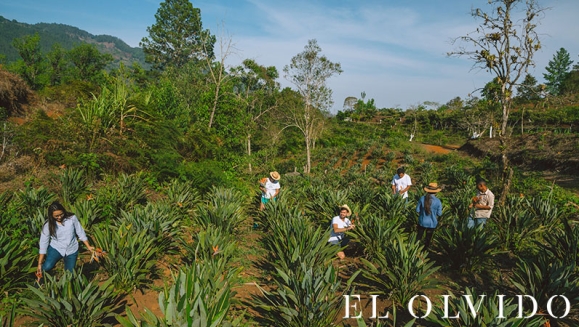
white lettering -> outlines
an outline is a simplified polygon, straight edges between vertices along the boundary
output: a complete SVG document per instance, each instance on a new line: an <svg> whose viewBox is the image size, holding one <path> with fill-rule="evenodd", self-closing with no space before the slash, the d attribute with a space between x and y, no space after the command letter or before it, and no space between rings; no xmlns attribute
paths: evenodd
<svg viewBox="0 0 579 327"><path fill-rule="evenodd" d="M432 304L430 300L427 296L423 295L417 295L413 297L409 301L408 305L408 309L410 313L413 317L419 319L417 318L423 319L425 318L431 313L432 309ZM426 309L426 313L421 317L416 316L414 312L413 305L414 300L419 297L423 297L426 301L427 308Z"/></svg>
<svg viewBox="0 0 579 327"><path fill-rule="evenodd" d="M501 319L507 318L504 315L504 299L505 295L498 295L499 301L499 316L496 318Z"/></svg>
<svg viewBox="0 0 579 327"><path fill-rule="evenodd" d="M372 316L369 318L373 319L377 319L375 318L382 319L389 319L389 311L388 313L387 311L385 316L377 317L377 309L376 300L378 297L378 295L371 295L372 301Z"/></svg>
<svg viewBox="0 0 579 327"><path fill-rule="evenodd" d="M571 307L570 300L569 302L568 298L562 295L557 295L550 297L547 303L547 310L550 316L554 318L563 318L567 316L569 314ZM553 314L552 309L552 301L559 296L563 298L565 302L565 312L562 316L558 317Z"/></svg>
<svg viewBox="0 0 579 327"><path fill-rule="evenodd" d="M361 310L358 316L351 317L350 314L350 307L352 307L355 311L357 306L357 305L360 301L360 295L343 295L343 296L345 299L346 304L345 307L345 316L343 317L344 319L355 318L355 319L362 318L362 312ZM357 298L357 301L359 302L352 304L354 305L350 305L350 296Z"/></svg>
<svg viewBox="0 0 579 327"><path fill-rule="evenodd" d="M449 317L449 301L450 295L442 295L442 296L444 299L444 316L441 318L446 319L458 319L460 316L460 314L457 314L457 315L453 317Z"/></svg>
<svg viewBox="0 0 579 327"><path fill-rule="evenodd" d="M536 300L535 300L533 296L527 295L517 295L518 300L519 314L517 318L523 318L527 319L533 317L536 313L538 309L538 305ZM533 304L533 310L531 314L525 317L523 317L523 298L525 297L530 298Z"/></svg>
<svg viewBox="0 0 579 327"><path fill-rule="evenodd" d="M472 296L470 295L463 295L463 297L465 297L467 304L470 310L473 317L474 318L476 318L478 310L479 310L486 295L480 295L480 300L476 309L475 310L474 305L472 302Z"/></svg>

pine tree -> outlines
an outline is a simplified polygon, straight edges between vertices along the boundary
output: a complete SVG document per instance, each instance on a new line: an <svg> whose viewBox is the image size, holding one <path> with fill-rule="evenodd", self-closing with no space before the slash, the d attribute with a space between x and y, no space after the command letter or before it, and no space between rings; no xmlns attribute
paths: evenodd
<svg viewBox="0 0 579 327"><path fill-rule="evenodd" d="M547 73L543 74L546 81L547 90L549 94L554 95L559 95L561 92L561 86L567 75L573 62L570 58L569 54L565 48L561 48L553 57L546 68Z"/></svg>

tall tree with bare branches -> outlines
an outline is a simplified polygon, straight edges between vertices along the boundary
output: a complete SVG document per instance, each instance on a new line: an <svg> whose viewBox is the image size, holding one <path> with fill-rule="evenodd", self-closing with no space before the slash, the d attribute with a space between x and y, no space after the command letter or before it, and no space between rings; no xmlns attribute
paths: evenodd
<svg viewBox="0 0 579 327"><path fill-rule="evenodd" d="M486 11L478 8L472 10L471 15L476 19L482 21L476 30L455 39L460 45L458 49L448 54L452 56L465 56L474 61L474 67L486 70L495 76L497 82L501 87L498 95L502 113L500 129L501 157L503 176L503 191L499 202L503 203L510 187L512 172L509 163L507 151L509 135L507 130L509 114L512 106L513 89L527 72L529 67L534 66L533 57L536 51L540 49L541 45L536 29L538 22L542 17L545 9L540 6L536 0L488 0L490 9Z"/></svg>
<svg viewBox="0 0 579 327"><path fill-rule="evenodd" d="M286 125L285 127L297 127L303 134L305 139L307 160L305 172L309 173L311 169L311 150L315 144L317 138L323 129L323 114L326 113L333 103L332 96L332 90L327 87L326 82L328 78L335 74L340 74L342 71L340 63L333 63L320 54L322 50L315 40L309 40L303 51L292 58L290 64L284 67L284 77L293 84L302 98L301 104L293 107L288 107Z"/></svg>

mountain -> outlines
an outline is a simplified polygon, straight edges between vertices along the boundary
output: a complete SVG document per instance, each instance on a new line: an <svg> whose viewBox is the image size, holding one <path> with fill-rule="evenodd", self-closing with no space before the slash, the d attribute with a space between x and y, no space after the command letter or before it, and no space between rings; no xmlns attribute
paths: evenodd
<svg viewBox="0 0 579 327"><path fill-rule="evenodd" d="M41 52L45 53L49 52L53 44L58 43L64 48L68 50L81 43L85 43L94 44L102 53L110 53L113 57L115 66L122 62L126 65L130 65L134 62L137 62L143 66L148 67L144 60L145 56L141 48L133 48L120 39L116 37L108 35L94 35L78 28L69 25L52 23L41 23L33 24L21 23L15 20L9 20L0 15L0 55L4 55L7 63L20 59L18 52L12 45L13 39L38 33L40 37Z"/></svg>

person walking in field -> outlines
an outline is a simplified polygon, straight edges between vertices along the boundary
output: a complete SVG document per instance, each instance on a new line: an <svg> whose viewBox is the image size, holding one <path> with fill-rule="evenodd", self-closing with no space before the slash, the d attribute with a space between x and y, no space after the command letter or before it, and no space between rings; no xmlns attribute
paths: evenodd
<svg viewBox="0 0 579 327"><path fill-rule="evenodd" d="M260 210L264 210L266 205L270 200L274 200L279 195L280 189L280 184L279 182L280 178L280 174L276 171L272 171L274 172L270 172L269 177L265 177L260 180L260 189L262 193L260 205Z"/></svg>
<svg viewBox="0 0 579 327"><path fill-rule="evenodd" d="M391 184L392 184L392 190L393 194L401 195L404 199L408 199L408 191L412 184L411 179L409 175L405 173L405 168L401 167L397 169L396 173L393 177Z"/></svg>
<svg viewBox="0 0 579 327"><path fill-rule="evenodd" d="M468 227L472 228L479 225L485 225L488 219L491 215L494 204L495 195L489 190L484 180L479 180L476 185L477 189L477 196L472 198L472 202L469 206L473 211L469 217Z"/></svg>
<svg viewBox="0 0 579 327"><path fill-rule="evenodd" d="M48 213L47 220L42 229L39 244L39 254L37 270L37 277L41 278L43 272L47 272L53 269L57 262L62 258L64 262L64 269L71 272L73 271L77 260L79 247L77 238L83 242L88 250L94 251L94 247L89 244L86 234L77 217L72 213L67 212L60 202L54 202L48 206Z"/></svg>
<svg viewBox="0 0 579 327"><path fill-rule="evenodd" d="M349 241L344 232L351 230L355 228L355 226L349 218L352 214L351 210L348 205L343 204L339 209L339 215L334 217L333 218L331 224L331 233L328 242L333 245L337 245L341 247L345 246ZM341 261L345 258L345 254L343 251L340 251L336 254Z"/></svg>
<svg viewBox="0 0 579 327"><path fill-rule="evenodd" d="M442 214L442 203L436 196L437 193L441 191L437 183L430 183L423 189L427 194L420 198L417 205L416 210L419 215L417 228L418 232L418 240L422 240L425 233L424 248L428 249L431 243L434 231L438 224L438 219Z"/></svg>

